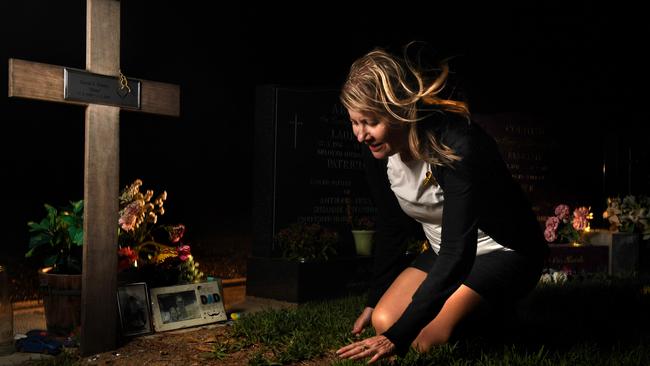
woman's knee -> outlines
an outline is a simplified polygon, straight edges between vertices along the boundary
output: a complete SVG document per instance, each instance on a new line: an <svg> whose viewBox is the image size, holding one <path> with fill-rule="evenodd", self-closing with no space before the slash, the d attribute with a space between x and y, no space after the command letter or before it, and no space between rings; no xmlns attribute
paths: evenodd
<svg viewBox="0 0 650 366"><path fill-rule="evenodd" d="M422 353L430 350L433 346L447 344L451 337L451 332L446 330L442 330L434 331L430 330L429 332L421 332L418 336L413 342L412 345L417 351Z"/></svg>
<svg viewBox="0 0 650 366"><path fill-rule="evenodd" d="M411 298L426 276L426 273L418 269L409 267L403 271L384 294L379 301L373 312L371 320L377 334L381 334L391 327L401 315L409 304Z"/></svg>
<svg viewBox="0 0 650 366"><path fill-rule="evenodd" d="M385 307L378 307L373 311L371 319L372 325L374 327L376 334L382 334L392 326L396 320L395 314L391 314Z"/></svg>

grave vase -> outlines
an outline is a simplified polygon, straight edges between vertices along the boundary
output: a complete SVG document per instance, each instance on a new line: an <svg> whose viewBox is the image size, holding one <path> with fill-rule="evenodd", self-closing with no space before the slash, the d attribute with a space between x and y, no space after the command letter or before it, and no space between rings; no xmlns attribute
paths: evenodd
<svg viewBox="0 0 650 366"><path fill-rule="evenodd" d="M638 233L617 232L612 234L612 239L610 251L609 272L612 275L632 275L637 274L641 269L642 260L642 255L644 251L642 235Z"/></svg>
<svg viewBox="0 0 650 366"><path fill-rule="evenodd" d="M374 230L352 230L355 246L356 254L360 256L370 256L372 253L373 236L375 232Z"/></svg>

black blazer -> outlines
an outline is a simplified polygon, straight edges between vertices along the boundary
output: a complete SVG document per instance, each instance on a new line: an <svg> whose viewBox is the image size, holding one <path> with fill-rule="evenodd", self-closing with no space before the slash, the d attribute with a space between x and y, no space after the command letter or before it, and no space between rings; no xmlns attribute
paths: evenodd
<svg viewBox="0 0 650 366"><path fill-rule="evenodd" d="M548 247L543 237L543 233L529 202L519 185L511 176L494 140L477 125L460 118L435 114L429 117L437 119L429 124L439 141L453 149L462 159L449 167L432 167L432 173L444 192L441 247L436 264L415 293L409 306L395 324L383 334L397 346L398 351L406 351L422 328L436 316L449 296L463 283L472 268L476 252L478 228L500 244L528 256L542 259L548 254ZM372 306L389 285L397 274L387 269L394 259L386 256L398 254L394 248L399 246L397 232L405 227L403 215L392 192L388 194L392 199L381 198L376 194L387 194L386 188L390 189L384 167L383 176L377 169L368 171L373 177L369 179L379 212L375 272L375 278L368 297L368 305ZM389 239L382 238L382 231L388 234Z"/></svg>

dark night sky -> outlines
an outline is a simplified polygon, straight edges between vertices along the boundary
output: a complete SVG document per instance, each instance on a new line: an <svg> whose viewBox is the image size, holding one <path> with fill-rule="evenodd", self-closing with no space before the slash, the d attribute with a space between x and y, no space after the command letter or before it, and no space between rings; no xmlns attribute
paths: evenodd
<svg viewBox="0 0 650 366"><path fill-rule="evenodd" d="M618 151L612 144L641 146L649 128L631 126L649 122L638 90L647 84L647 57L641 57L648 33L640 10L616 2L616 8L567 2L485 5L457 2L453 5L439 5L434 0L412 9L368 8L324 2L295 6L214 4L214 11L202 2L150 2L126 0L122 2L122 35L121 68L126 76L180 84L182 102L180 119L124 112L121 116L121 187L139 176L149 188L169 191L166 222L185 221L195 241L208 243L226 232L250 232L251 198L256 169L252 153L255 84L272 84L338 87L352 61L375 46L397 47L413 39L428 41L442 57L456 56L452 64L465 84L472 108L478 113L519 112L545 115L565 131L567 142L582 136L573 149L567 145L567 160L576 160L576 177L597 177L604 150ZM5 87L0 94L2 121L2 172L4 207L2 215L9 253L24 253L27 240L26 221L41 217L43 201L58 204L83 197L83 107L7 98ZM85 68L85 1L2 1L2 40L0 68L7 71L7 58L12 57L78 68ZM588 199L603 190L599 182L583 182ZM7 85L7 73L1 72L0 85Z"/></svg>

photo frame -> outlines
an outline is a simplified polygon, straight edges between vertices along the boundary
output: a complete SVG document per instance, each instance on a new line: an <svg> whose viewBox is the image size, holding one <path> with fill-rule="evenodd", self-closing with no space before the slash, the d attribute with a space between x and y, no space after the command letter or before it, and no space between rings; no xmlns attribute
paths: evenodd
<svg viewBox="0 0 650 366"><path fill-rule="evenodd" d="M227 320L223 301L221 280L165 287L154 288L150 290L153 323L155 331L164 331L213 323Z"/></svg>
<svg viewBox="0 0 650 366"><path fill-rule="evenodd" d="M122 336L134 336L148 334L153 332L153 328L150 313L150 301L148 288L146 283L142 282L138 283L133 283L118 287L117 296L119 314L121 327Z"/></svg>

